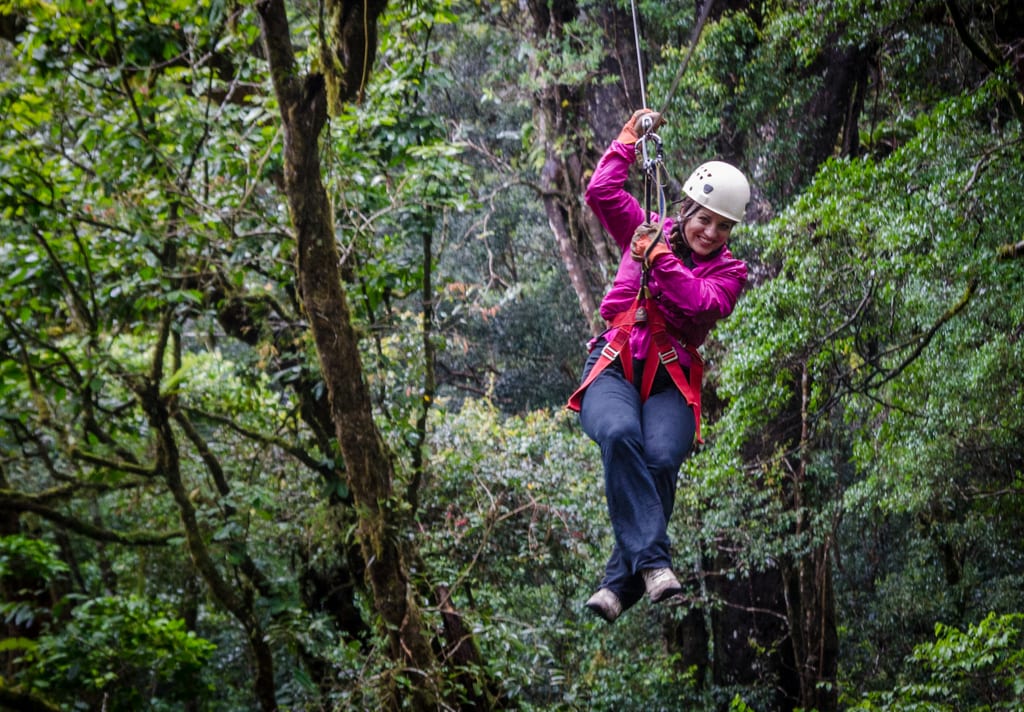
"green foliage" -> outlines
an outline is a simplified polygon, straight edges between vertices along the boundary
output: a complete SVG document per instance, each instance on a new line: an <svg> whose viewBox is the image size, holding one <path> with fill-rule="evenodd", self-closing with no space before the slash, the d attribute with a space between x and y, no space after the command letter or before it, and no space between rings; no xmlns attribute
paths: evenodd
<svg viewBox="0 0 1024 712"><path fill-rule="evenodd" d="M751 55L759 38L759 30L751 17L743 13L727 13L717 22L709 23L704 29L687 67L686 74L673 97L658 98L657 91L669 91L681 64L692 48L687 44L667 45L662 52L661 61L651 68L652 105L660 107L666 101L670 101L669 123L663 131L667 145L682 147L686 152L680 162L683 166L695 165L715 153L715 145L723 116L734 117L751 98L747 89L751 79L745 78L741 82L736 70L751 62ZM775 54L774 62L786 61L784 55ZM777 81L775 91L780 95L784 89Z"/></svg>
<svg viewBox="0 0 1024 712"><path fill-rule="evenodd" d="M973 97L966 108L959 104L939 111L931 127L886 162L847 161L828 164L808 192L778 221L765 228L751 230L738 241L741 250L776 266L779 275L742 301L738 317L726 323L719 338L738 353L724 364L723 384L733 401L728 432L741 432L787 400L785 375L803 362L813 365L811 407L826 407L832 396L821 389L833 387L835 371L850 373L850 390L859 391L904 373L899 368L934 325L967 295L969 308L997 315L998 323L971 321L967 329L987 328L997 333L1013 327L1017 315L1000 313L1021 275L1015 265L1004 266L993 259L997 248L1020 219L1009 211L1012 190L999 176L1019 170L1017 157L1008 150L1014 135L992 137L984 149L983 136L969 128L971 106L980 106ZM963 368L931 383L933 388L978 369L978 349L992 343L983 330L966 339L963 329L940 330L930 338L972 343L926 351L925 358L940 354L948 369L950 357L963 359ZM1000 154L1001 169L979 175L981 186L971 179L972 172L991 165L986 149ZM987 288L976 298L970 290L971 281L983 279ZM876 321L876 310L883 305L896 317ZM978 198L964 198L964 185L970 185ZM745 384L743 391L731 389L730 383ZM765 334L763 323L778 325ZM912 372L920 366L905 364Z"/></svg>
<svg viewBox="0 0 1024 712"><path fill-rule="evenodd" d="M924 672L921 682L908 682L886 692L874 693L853 705L848 709L873 710L970 710L981 711L1018 709L1024 690L1024 615L1018 613L1001 615L991 613L975 625L971 624L965 631L940 623L935 624L935 642L918 644L908 662L909 673L915 677Z"/></svg>
<svg viewBox="0 0 1024 712"><path fill-rule="evenodd" d="M434 537L430 548L447 563L436 570L451 583L466 575L465 569L471 566L474 580L481 581L492 574L525 586L557 583L558 578L580 576L593 562L594 549L608 542L599 514L603 508L599 474L590 444L572 425L572 414L550 415L541 410L520 418L502 416L495 408L482 401L467 401L458 412L439 414L431 441L432 460L438 472L430 480L431 518L439 524L431 527ZM569 605L573 592L567 588L563 605Z"/></svg>
<svg viewBox="0 0 1024 712"><path fill-rule="evenodd" d="M969 90L978 80L963 44L947 24L934 21L946 12L941 2L889 2L881 4L862 0L832 0L817 3L775 2L756 8L724 12L720 20L706 26L683 81L669 103L669 126L662 132L673 155L671 165L691 166L716 155L733 160L757 157L758 162L749 164L757 189L769 204L787 205L809 181L805 153L820 128L820 106L837 77L823 78L822 72L861 71L858 63L840 67L844 54L877 57L882 75L867 74L859 81L864 103L856 118L860 143L866 149L883 156L906 141L913 132L913 118L945 97ZM668 37L658 62L650 69L653 105L663 105L656 92L667 91L688 48L679 38ZM649 33L659 36L669 24L648 26Z"/></svg>
<svg viewBox="0 0 1024 712"><path fill-rule="evenodd" d="M0 578L23 577L31 579L47 580L69 571L68 567L57 555L56 547L44 541L20 535L0 537Z"/></svg>
<svg viewBox="0 0 1024 712"><path fill-rule="evenodd" d="M215 687L213 680L202 674L214 651L214 645L185 629L185 623L159 603L134 597L104 597L86 601L71 610L70 619L54 626L51 632L43 635L24 658L31 666L24 677L30 685L56 700L67 700L71 709L103 707L110 710L172 710L185 701L201 702L210 697Z"/></svg>
<svg viewBox="0 0 1024 712"><path fill-rule="evenodd" d="M521 417L506 416L485 400L466 401L458 412L438 412L431 440L432 466L420 521L425 536L423 553L434 581L449 586L455 603L474 632L492 678L500 682L502 695L525 710L588 710L705 708L710 702L678 660L665 657L659 632L663 624L682 615L684 610L652 607L643 601L610 628L582 608L586 595L598 582L611 546L610 530L606 520L599 453L577 426L573 413L536 411Z"/></svg>
<svg viewBox="0 0 1024 712"><path fill-rule="evenodd" d="M54 585L70 571L68 565L59 558L57 548L48 542L21 535L0 536L0 590L5 594L0 601L0 618L11 631L34 627L49 617L49 610L39 603L48 587ZM35 641L23 638L11 638L1 651L35 647Z"/></svg>
<svg viewBox="0 0 1024 712"><path fill-rule="evenodd" d="M394 32L383 38L382 51L389 60L378 70L366 104L349 108L335 129L331 161L346 168L332 176L335 204L342 225L350 224L352 247L367 246L365 259L359 249L352 253L355 272L351 293L359 317L384 343L367 344L366 361L374 365L374 384L388 383L380 398L384 413L414 416L420 403L422 339L412 328L422 313L424 279L430 278L433 290L431 344L438 349L437 381L440 396L460 398L488 393L510 413L560 404L582 364L583 325L566 278L546 254L551 234L532 190L510 171L524 160L521 143L528 101L509 92L510 72L526 71L525 46L475 19L452 26L427 9L399 12L388 21ZM428 55L463 79L456 81L404 56L419 49L408 44L419 32L428 38ZM559 59L544 64L551 72L576 71L560 65L577 61L559 49ZM503 51L509 62L495 68L487 58ZM570 30L561 41L574 46L581 42ZM595 54L600 46L590 43L585 51ZM424 272L428 253L434 270ZM496 7L485 12L501 15Z"/></svg>
<svg viewBox="0 0 1024 712"><path fill-rule="evenodd" d="M215 597L184 546L184 515L190 512L213 569L247 603L273 651L278 705L295 709L375 709L383 681L397 675L373 623L332 423L316 420L327 403L293 283L293 244L280 197L282 138L258 46L260 25L253 6L169 0L145 3L7 3L25 22L0 59L0 501L18 534L0 539L0 614L13 633L0 646L11 680L74 708L175 709L190 697L204 709L253 709L250 644L239 620ZM752 287L707 347L708 444L685 464L672 529L677 564L696 567L691 583L740 582L826 551L838 609L842 703L864 709L1008 709L1021 691L1022 488L1024 269L1001 248L1023 235L1021 131L1004 106L1017 87L1005 76L984 77L946 21L942 2L769 2L725 14L705 29L663 131L674 167L722 154L743 158L776 219L737 230L732 246L752 267ZM435 588L445 584L485 657L483 669L452 671L528 710L771 709L774 680L702 686L664 637L688 610L639 604L611 628L582 610L611 546L597 450L560 406L576 382L587 333L554 249L535 185L548 148L534 144L532 92L593 83L608 46L597 24L577 20L538 44L520 3L418 3L391 8L366 101L333 117L322 148L349 295L363 339L365 374L405 486L423 485L407 536L417 543L416 586L430 626L443 630ZM832 51L873 50L858 117L860 156L811 166L801 149L819 127L812 111ZM657 56L647 75L651 104L658 105L688 47L695 4L640 3L645 43ZM295 7L295 45L304 68L318 57L316 15ZM726 604L698 586L689 600L714 620ZM166 480L174 455L185 491L176 500ZM759 663L774 651L752 639ZM439 383L426 398L431 365Z"/></svg>
<svg viewBox="0 0 1024 712"><path fill-rule="evenodd" d="M486 393L507 413L524 413L532 409L562 407L577 383L585 356L586 325L580 316L575 296L563 276L547 268L545 272L533 275L529 284L491 292L476 290L466 295L451 293L452 300L443 302L441 308L452 315L446 333L449 345L444 367L466 375L466 390ZM464 303L457 300L468 297Z"/></svg>
<svg viewBox="0 0 1024 712"><path fill-rule="evenodd" d="M773 224L747 230L735 241L739 251L768 265L773 277L744 297L734 317L718 330L724 347L720 391L730 403L713 430L716 450L757 452L750 494L719 498L705 520L720 525L726 512L761 513L779 529L745 522L729 534L744 543L743 560L795 556L836 535L840 551L855 552L838 575L843 613L849 618L841 633L850 674L871 688L896 678L900 661L937 619L964 621L987 610L1019 611L1019 552L996 543L1019 538L1021 405L1015 373L1024 356L1015 334L1024 318L1018 299L1024 275L1018 263L997 260L999 246L1023 229L1012 176L1022 175L1018 125L994 130L986 119L1004 88L994 81L975 94L947 101L917 121L916 135L885 159L834 161L824 166L809 189ZM786 534L785 521L817 521L806 540ZM773 489L785 511L759 511L755 502ZM795 473L795 460L819 467ZM790 509L794 491L804 508Z"/></svg>

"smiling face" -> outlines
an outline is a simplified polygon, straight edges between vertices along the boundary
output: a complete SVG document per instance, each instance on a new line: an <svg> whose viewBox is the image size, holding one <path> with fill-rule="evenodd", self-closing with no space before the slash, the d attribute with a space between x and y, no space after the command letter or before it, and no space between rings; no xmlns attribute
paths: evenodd
<svg viewBox="0 0 1024 712"><path fill-rule="evenodd" d="M706 208L701 207L690 217L686 220L683 230L686 241L694 253L702 257L706 257L720 249L727 241L736 222Z"/></svg>

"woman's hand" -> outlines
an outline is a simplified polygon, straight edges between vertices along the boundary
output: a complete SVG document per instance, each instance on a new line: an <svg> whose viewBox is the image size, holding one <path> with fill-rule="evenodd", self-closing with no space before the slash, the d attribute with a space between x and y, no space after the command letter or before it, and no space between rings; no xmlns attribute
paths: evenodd
<svg viewBox="0 0 1024 712"><path fill-rule="evenodd" d="M656 259L662 255L669 254L671 250L664 238L655 240L661 232L659 226L644 222L638 226L634 232L631 243L630 250L633 260L645 262L646 267L653 265Z"/></svg>
<svg viewBox="0 0 1024 712"><path fill-rule="evenodd" d="M650 131L655 131L666 123L660 113L646 108L635 111L624 126L616 140L627 145L634 145L640 137Z"/></svg>

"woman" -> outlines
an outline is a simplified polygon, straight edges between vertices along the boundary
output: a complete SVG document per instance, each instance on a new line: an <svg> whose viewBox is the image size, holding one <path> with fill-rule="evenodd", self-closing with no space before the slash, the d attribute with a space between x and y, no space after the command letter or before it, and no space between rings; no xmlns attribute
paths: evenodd
<svg viewBox="0 0 1024 712"><path fill-rule="evenodd" d="M645 211L624 186L644 127L658 128L662 117L648 110L636 111L603 156L587 187L586 201L623 252L615 282L599 309L610 328L591 343L582 384L568 405L579 412L583 429L600 446L604 468L606 498L615 541L599 590L585 603L594 613L611 623L646 593L655 604L682 591L672 567L667 526L673 508L678 470L699 434L701 361L696 351L716 322L730 315L748 276L746 266L729 252L726 244L734 226L743 218L751 192L744 174L729 164L714 161L701 165L684 184L685 198L677 219L653 215L647 223Z"/></svg>

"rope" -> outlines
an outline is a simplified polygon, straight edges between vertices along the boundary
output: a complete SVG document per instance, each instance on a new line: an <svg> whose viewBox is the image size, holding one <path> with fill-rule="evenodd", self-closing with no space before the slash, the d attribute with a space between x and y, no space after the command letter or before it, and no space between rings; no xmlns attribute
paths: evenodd
<svg viewBox="0 0 1024 712"><path fill-rule="evenodd" d="M705 0L702 10L692 36L689 48L684 60L676 74L672 84L667 94L661 113L663 114L668 110L670 102L676 91L680 81L689 63L708 17L715 0ZM644 82L641 76L641 84ZM635 20L634 27L636 27Z"/></svg>
<svg viewBox="0 0 1024 712"><path fill-rule="evenodd" d="M634 40L637 57L637 63L641 95L641 105L643 109L647 107L643 68L640 43L638 13L636 5L636 0L631 0L632 17L634 34Z"/></svg>
<svg viewBox="0 0 1024 712"><path fill-rule="evenodd" d="M670 102L675 93L692 56L715 0L705 0L693 32L688 51L674 78L666 97L663 108L660 113L664 115L669 107ZM639 18L636 0L631 0L631 4L634 40L637 57L637 64L641 96L641 108L647 108L646 89L643 67L639 26Z"/></svg>

